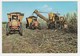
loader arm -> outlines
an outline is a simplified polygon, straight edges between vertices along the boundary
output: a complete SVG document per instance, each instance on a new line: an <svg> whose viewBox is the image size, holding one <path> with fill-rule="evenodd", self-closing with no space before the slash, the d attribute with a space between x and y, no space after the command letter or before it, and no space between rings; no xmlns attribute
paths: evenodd
<svg viewBox="0 0 80 56"><path fill-rule="evenodd" d="M36 10L32 13L34 13L42 19L47 22L50 21L48 19L41 14L40 13L38 10Z"/></svg>

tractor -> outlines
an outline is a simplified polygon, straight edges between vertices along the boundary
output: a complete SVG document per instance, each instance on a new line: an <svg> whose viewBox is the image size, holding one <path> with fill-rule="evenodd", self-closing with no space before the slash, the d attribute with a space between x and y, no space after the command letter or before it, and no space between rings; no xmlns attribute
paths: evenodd
<svg viewBox="0 0 80 56"><path fill-rule="evenodd" d="M26 28L33 29L33 30L36 29L42 29L40 27L40 23L38 21L36 16L28 16L30 17L26 18L27 24L26 23Z"/></svg>
<svg viewBox="0 0 80 56"><path fill-rule="evenodd" d="M11 13L7 13L8 19L8 23L6 25L6 35L9 35L11 33L15 33L17 30L21 36L23 35L22 32L23 31L22 28L22 22L21 22L24 15L23 13L17 12L13 12Z"/></svg>

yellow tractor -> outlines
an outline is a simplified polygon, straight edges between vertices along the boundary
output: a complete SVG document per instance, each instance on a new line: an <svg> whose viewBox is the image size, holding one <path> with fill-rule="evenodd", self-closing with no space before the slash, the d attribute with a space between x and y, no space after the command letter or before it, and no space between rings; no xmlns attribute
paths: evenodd
<svg viewBox="0 0 80 56"><path fill-rule="evenodd" d="M8 19L8 23L6 25L6 35L10 35L8 34L12 33L16 31L18 31L21 36L22 36L22 22L21 22L24 15L23 13L17 12L13 12L11 13L7 13Z"/></svg>
<svg viewBox="0 0 80 56"><path fill-rule="evenodd" d="M26 18L26 23L27 21L26 28L33 29L42 29L40 27L40 23L38 21L36 16L28 16L30 17Z"/></svg>

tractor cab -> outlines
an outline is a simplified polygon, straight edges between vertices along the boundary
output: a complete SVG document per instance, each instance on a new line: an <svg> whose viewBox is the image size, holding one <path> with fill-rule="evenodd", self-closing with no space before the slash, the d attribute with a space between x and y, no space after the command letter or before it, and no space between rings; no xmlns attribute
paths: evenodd
<svg viewBox="0 0 80 56"><path fill-rule="evenodd" d="M12 20L18 20L18 16L16 15L12 15Z"/></svg>
<svg viewBox="0 0 80 56"><path fill-rule="evenodd" d="M20 21L21 22L24 15L23 13L17 12L11 12L13 13L8 13L7 15L8 17L8 21L17 20L15 21Z"/></svg>

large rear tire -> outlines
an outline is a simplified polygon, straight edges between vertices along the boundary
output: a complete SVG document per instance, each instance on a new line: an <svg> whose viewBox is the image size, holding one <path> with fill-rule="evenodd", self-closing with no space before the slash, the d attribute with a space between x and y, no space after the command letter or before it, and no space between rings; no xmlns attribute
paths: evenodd
<svg viewBox="0 0 80 56"><path fill-rule="evenodd" d="M30 25L26 24L26 28L30 27L28 26Z"/></svg>
<svg viewBox="0 0 80 56"><path fill-rule="evenodd" d="M55 29L61 29L61 26L59 21L56 21L55 24Z"/></svg>
<svg viewBox="0 0 80 56"><path fill-rule="evenodd" d="M55 29L55 24L53 23L49 23L48 25L48 29Z"/></svg>
<svg viewBox="0 0 80 56"><path fill-rule="evenodd" d="M10 30L8 23L6 25L6 34L8 37Z"/></svg>
<svg viewBox="0 0 80 56"><path fill-rule="evenodd" d="M38 29L41 30L41 27L39 22Z"/></svg>
<svg viewBox="0 0 80 56"><path fill-rule="evenodd" d="M26 29L27 28L29 27L29 23L27 19Z"/></svg>
<svg viewBox="0 0 80 56"><path fill-rule="evenodd" d="M21 22L19 29L19 33L22 37L23 33L22 24Z"/></svg>

